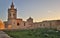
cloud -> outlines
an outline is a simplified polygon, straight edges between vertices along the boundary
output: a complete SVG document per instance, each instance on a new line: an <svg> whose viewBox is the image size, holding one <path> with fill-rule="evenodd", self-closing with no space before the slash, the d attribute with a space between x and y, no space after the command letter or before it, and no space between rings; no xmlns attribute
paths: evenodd
<svg viewBox="0 0 60 38"><path fill-rule="evenodd" d="M49 10L48 9L48 13L51 13L53 11Z"/></svg>

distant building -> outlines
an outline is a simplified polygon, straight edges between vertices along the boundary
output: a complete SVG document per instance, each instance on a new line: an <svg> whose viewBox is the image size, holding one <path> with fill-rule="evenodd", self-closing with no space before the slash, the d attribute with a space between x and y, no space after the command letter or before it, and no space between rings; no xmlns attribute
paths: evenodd
<svg viewBox="0 0 60 38"><path fill-rule="evenodd" d="M3 22L5 23L5 28L8 29L32 29L41 28L45 28L56 29L60 30L60 20L53 20L49 21L37 22L34 23L33 20L34 19L30 17L26 20L28 21L23 21L23 19L19 18L17 18L17 9L15 8L14 7L13 1L9 9L8 10L8 21Z"/></svg>

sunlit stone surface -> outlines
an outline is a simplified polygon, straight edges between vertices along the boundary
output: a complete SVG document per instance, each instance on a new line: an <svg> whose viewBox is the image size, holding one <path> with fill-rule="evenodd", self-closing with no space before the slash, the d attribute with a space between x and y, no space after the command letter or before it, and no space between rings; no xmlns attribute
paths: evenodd
<svg viewBox="0 0 60 38"><path fill-rule="evenodd" d="M0 20L0 30L6 29L5 28L5 27L4 23Z"/></svg>

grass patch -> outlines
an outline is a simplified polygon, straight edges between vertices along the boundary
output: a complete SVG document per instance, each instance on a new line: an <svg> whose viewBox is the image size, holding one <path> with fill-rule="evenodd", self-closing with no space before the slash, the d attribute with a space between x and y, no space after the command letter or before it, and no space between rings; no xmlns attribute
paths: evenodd
<svg viewBox="0 0 60 38"><path fill-rule="evenodd" d="M55 30L51 29L33 29L29 30L7 30L3 31L5 32L10 36L14 38L60 38L60 31Z"/></svg>

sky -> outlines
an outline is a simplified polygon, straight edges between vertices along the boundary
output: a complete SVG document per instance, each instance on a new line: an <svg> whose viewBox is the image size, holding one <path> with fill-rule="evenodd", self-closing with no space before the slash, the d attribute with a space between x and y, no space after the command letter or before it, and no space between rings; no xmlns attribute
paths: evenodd
<svg viewBox="0 0 60 38"><path fill-rule="evenodd" d="M14 0L15 9L16 7L17 9L17 18L21 18L26 21L29 17L32 17L34 20L34 22L38 22L46 20L60 20L60 0ZM0 20L6 21L8 18L8 9L10 6L12 2L12 0L0 0Z"/></svg>

